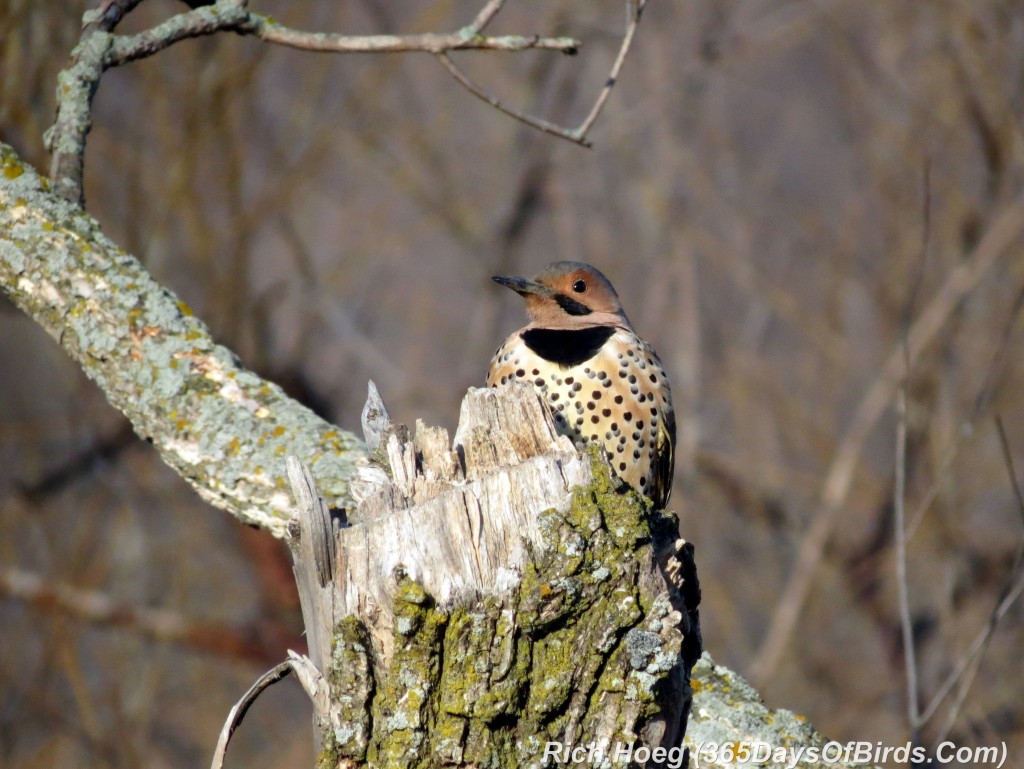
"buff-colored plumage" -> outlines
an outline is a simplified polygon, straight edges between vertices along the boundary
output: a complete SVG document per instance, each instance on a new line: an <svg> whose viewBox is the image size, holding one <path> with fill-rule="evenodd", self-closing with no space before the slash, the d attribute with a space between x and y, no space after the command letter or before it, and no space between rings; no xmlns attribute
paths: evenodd
<svg viewBox="0 0 1024 769"><path fill-rule="evenodd" d="M675 422L668 379L653 348L635 333L609 280L593 266L575 262L558 262L547 267L533 280L497 276L494 280L524 295L531 323L510 335L493 356L487 376L487 386L496 386L518 378L533 383L551 410L558 430L580 444L598 442L604 447L618 476L663 508L671 490L674 465Z"/></svg>

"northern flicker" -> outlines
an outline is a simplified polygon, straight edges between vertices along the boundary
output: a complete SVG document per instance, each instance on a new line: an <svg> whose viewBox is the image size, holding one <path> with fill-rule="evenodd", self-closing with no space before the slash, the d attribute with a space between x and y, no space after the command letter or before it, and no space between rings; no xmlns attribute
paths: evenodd
<svg viewBox="0 0 1024 769"><path fill-rule="evenodd" d="M530 323L508 337L494 355L487 376L487 386L493 387L518 378L532 383L548 405L558 430L579 445L596 442L603 446L618 476L662 508L669 498L674 468L675 421L668 379L655 350L635 332L610 281L596 268L580 262L556 262L543 269L534 279L496 275L492 280L524 296Z"/></svg>

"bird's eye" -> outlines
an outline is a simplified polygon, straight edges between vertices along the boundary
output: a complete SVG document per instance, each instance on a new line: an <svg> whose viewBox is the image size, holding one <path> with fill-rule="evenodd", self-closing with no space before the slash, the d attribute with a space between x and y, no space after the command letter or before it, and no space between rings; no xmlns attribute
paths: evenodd
<svg viewBox="0 0 1024 769"><path fill-rule="evenodd" d="M587 285L585 281L581 279L575 281L572 285L572 290L577 293L583 293L587 290Z"/></svg>

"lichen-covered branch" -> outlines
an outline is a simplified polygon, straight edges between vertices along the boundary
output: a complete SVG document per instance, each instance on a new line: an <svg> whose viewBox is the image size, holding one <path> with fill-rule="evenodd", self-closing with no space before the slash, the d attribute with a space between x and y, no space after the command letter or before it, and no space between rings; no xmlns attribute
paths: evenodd
<svg viewBox="0 0 1024 769"><path fill-rule="evenodd" d="M279 387L246 370L229 350L215 343L208 330L172 292L156 283L138 261L104 236L95 220L51 191L48 183L0 142L0 286L14 302L55 338L130 422L139 435L154 444L166 462L196 489L202 498L246 522L283 536L292 508L283 466L287 454L302 456L317 479L321 493L333 507L350 505L347 482L357 459L365 455L361 440L322 420L303 405L287 397Z"/></svg>
<svg viewBox="0 0 1024 769"><path fill-rule="evenodd" d="M685 742L698 766L708 769L730 769L738 764L762 767L779 767L798 766L810 769L870 769L875 765L858 759L858 752L873 743L854 743L831 740L817 732L806 719L788 710L768 708L757 691L739 675L725 667L715 664L709 655L704 654L694 667L691 674L693 701Z"/></svg>

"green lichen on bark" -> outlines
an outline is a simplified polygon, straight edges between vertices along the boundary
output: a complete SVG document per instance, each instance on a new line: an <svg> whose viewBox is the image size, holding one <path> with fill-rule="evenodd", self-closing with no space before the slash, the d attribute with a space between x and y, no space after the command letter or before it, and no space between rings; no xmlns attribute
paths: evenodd
<svg viewBox="0 0 1024 769"><path fill-rule="evenodd" d="M656 541L651 529L675 536L674 519L655 510L611 475L604 460L593 452L594 482L574 492L571 506L563 513L551 509L540 515L544 546L535 549L516 589L504 596L467 596L446 607L437 606L418 584L402 576L395 597L394 655L378 678L372 705L372 732L366 765L376 767L471 766L485 768L540 766L546 742L633 741L665 709L661 683L683 670L683 621L676 593L652 591L641 575L651 573Z"/></svg>
<svg viewBox="0 0 1024 769"><path fill-rule="evenodd" d="M422 757L427 753L428 728L436 712L437 684L440 673L443 636L448 617L420 585L402 576L394 600L395 629L394 634L394 651L387 670L380 680L372 708L374 728L368 754L370 764L381 769L420 766Z"/></svg>
<svg viewBox="0 0 1024 769"><path fill-rule="evenodd" d="M336 708L337 722L321 724L323 746L318 761L319 769L334 769L342 758L357 761L364 760L369 741L371 721L369 705L373 692L374 682L369 638L363 625L353 615L342 619L336 626L333 639L330 667L326 675Z"/></svg>

